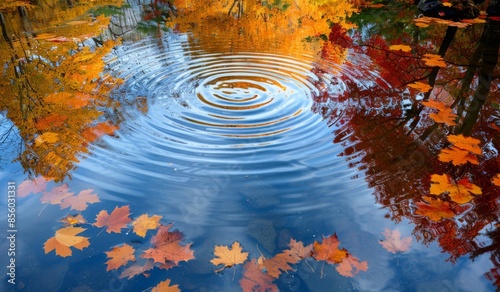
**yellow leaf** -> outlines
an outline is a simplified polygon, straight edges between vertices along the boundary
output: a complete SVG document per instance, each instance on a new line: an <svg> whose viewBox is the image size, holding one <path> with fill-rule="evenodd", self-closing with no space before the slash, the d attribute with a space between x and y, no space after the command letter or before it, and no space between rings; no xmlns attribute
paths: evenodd
<svg viewBox="0 0 500 292"><path fill-rule="evenodd" d="M389 50L399 51L398 50L405 52L409 52L411 51L411 47L406 45L391 45L389 48Z"/></svg>
<svg viewBox="0 0 500 292"><path fill-rule="evenodd" d="M242 252L242 248L239 242L235 241L232 246L232 249L226 246L215 246L214 253L217 257L211 260L210 262L215 265L223 265L222 269L216 271L218 272L225 268L234 266L235 265L244 263L248 257L248 252Z"/></svg>
<svg viewBox="0 0 500 292"><path fill-rule="evenodd" d="M500 186L500 174L498 174L492 179L492 183L497 186Z"/></svg>
<svg viewBox="0 0 500 292"><path fill-rule="evenodd" d="M149 218L147 213L138 217L132 224L134 229L133 229L136 234L142 237L145 237L147 230L152 230L157 229L160 225L159 220L163 217L155 215L150 217Z"/></svg>
<svg viewBox="0 0 500 292"><path fill-rule="evenodd" d="M72 253L70 247L74 247L81 250L84 248L89 246L90 244L87 237L79 236L76 235L80 233L86 230L86 229L78 227L73 227L71 226L57 230L55 236L51 238L45 242L44 249L46 254L55 249L56 254L63 257L70 256Z"/></svg>
<svg viewBox="0 0 500 292"><path fill-rule="evenodd" d="M59 138L57 133L50 132L46 132L36 138L35 140L35 144L38 145L44 143L52 144L56 143L59 139L57 138Z"/></svg>
<svg viewBox="0 0 500 292"><path fill-rule="evenodd" d="M435 195L440 195L446 193L449 195L450 199L459 204L464 204L469 202L473 199L473 195L481 195L482 191L480 187L470 182L467 178L459 180L458 182L453 181L451 177L446 174L440 175L434 173L431 177L431 181L430 194Z"/></svg>
<svg viewBox="0 0 500 292"><path fill-rule="evenodd" d="M451 146L451 147L446 149L442 149L439 155L438 154L438 159L443 162L450 162L454 165L458 166L470 162L471 164L478 165L479 163L476 155L472 154L468 151L462 149L455 146Z"/></svg>
<svg viewBox="0 0 500 292"><path fill-rule="evenodd" d="M166 280L161 282L150 291L153 292L178 292L182 291L178 288L178 285L176 285L170 286L170 280L168 279Z"/></svg>
<svg viewBox="0 0 500 292"><path fill-rule="evenodd" d="M448 141L454 144L454 146L458 147L465 150L469 151L475 154L481 155L482 151L479 145L481 141L478 139L471 137L466 137L461 134L459 135L449 135L448 137Z"/></svg>
<svg viewBox="0 0 500 292"><path fill-rule="evenodd" d="M414 88L424 93L429 91L433 88L427 84L417 81L415 82L407 85L410 86L408 87Z"/></svg>
<svg viewBox="0 0 500 292"><path fill-rule="evenodd" d="M446 64L444 60L441 56L432 54L425 54L423 60L427 66L436 67L446 67Z"/></svg>
<svg viewBox="0 0 500 292"><path fill-rule="evenodd" d="M452 5L453 4L449 2L445 2L441 4L446 7L451 7Z"/></svg>

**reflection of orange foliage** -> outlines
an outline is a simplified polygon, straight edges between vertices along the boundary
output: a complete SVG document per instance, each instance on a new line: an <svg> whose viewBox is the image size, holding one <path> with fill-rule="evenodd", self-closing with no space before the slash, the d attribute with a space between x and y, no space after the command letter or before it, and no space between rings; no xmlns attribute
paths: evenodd
<svg viewBox="0 0 500 292"><path fill-rule="evenodd" d="M450 203L442 200L438 198L424 197L424 199L429 203L421 202L416 202L415 204L417 208L414 214L422 215L427 217L433 221L439 221L443 219L449 218L453 218L455 215L451 208Z"/></svg>

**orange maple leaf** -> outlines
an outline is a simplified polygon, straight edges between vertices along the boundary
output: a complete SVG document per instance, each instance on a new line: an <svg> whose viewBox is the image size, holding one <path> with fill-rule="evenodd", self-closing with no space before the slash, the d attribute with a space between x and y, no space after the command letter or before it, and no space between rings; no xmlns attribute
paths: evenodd
<svg viewBox="0 0 500 292"><path fill-rule="evenodd" d="M443 162L450 162L454 165L458 166L470 162L471 164L478 165L479 163L476 155L472 154L468 151L457 147L455 146L450 146L452 147L446 149L442 149L439 155L438 154L438 159Z"/></svg>
<svg viewBox="0 0 500 292"><path fill-rule="evenodd" d="M430 113L429 116L430 117L437 123L444 123L450 125L456 125L455 119L457 118L457 115L452 113L452 109L444 104L445 103L433 100L427 100L429 101L424 101L421 103L427 107L433 108L438 110L438 113Z"/></svg>
<svg viewBox="0 0 500 292"><path fill-rule="evenodd" d="M429 92L432 88L430 85L417 81L409 84L408 83L408 87L410 87L418 90L425 93L425 92Z"/></svg>
<svg viewBox="0 0 500 292"><path fill-rule="evenodd" d="M62 222L66 225L64 226L66 226L82 224L86 223L86 219L80 214L76 215L77 216L68 215L59 221Z"/></svg>
<svg viewBox="0 0 500 292"><path fill-rule="evenodd" d="M500 186L500 174L498 174L492 179L492 183L497 186Z"/></svg>
<svg viewBox="0 0 500 292"><path fill-rule="evenodd" d="M367 261L361 262L355 257L349 254L336 268L336 269L339 273L340 274L346 277L353 277L360 271L367 271L368 267Z"/></svg>
<svg viewBox="0 0 500 292"><path fill-rule="evenodd" d="M273 285L274 278L268 275L261 270L260 266L255 259L254 259L244 265L244 271L242 279L240 280L240 284L244 292L264 291L269 292L279 292L278 288L274 283Z"/></svg>
<svg viewBox="0 0 500 292"><path fill-rule="evenodd" d="M405 52L410 52L412 50L410 46L406 45L391 45L389 48L389 50L399 51L398 50Z"/></svg>
<svg viewBox="0 0 500 292"><path fill-rule="evenodd" d="M443 110L447 108L448 108L444 103L439 101L433 100L428 100L426 101L422 101L422 103L424 106L439 110Z"/></svg>
<svg viewBox="0 0 500 292"><path fill-rule="evenodd" d="M446 67L446 64L444 60L441 56L432 54L425 54L423 59L422 57L422 59L425 63L427 66L436 67Z"/></svg>
<svg viewBox="0 0 500 292"><path fill-rule="evenodd" d="M301 260L309 257L312 256L313 250L313 246L314 245L310 244L306 246L303 245L303 242L299 241L297 242L293 237L288 245L290 248L289 250L291 255L297 259L297 260Z"/></svg>
<svg viewBox="0 0 500 292"><path fill-rule="evenodd" d="M89 142L92 142L96 140L102 136L106 134L108 135L112 135L118 128L119 127L108 122L103 122L93 126L95 127L85 129L81 134L84 139Z"/></svg>
<svg viewBox="0 0 500 292"><path fill-rule="evenodd" d="M23 197L27 196L32 193L35 194L42 192L46 190L47 182L51 180L46 180L43 176L39 176L32 180L26 180L21 183L18 187L17 192L18 197Z"/></svg>
<svg viewBox="0 0 500 292"><path fill-rule="evenodd" d="M70 247L73 247L81 250L84 248L89 246L90 244L87 237L79 236L76 235L80 233L86 230L86 229L78 227L74 227L70 226L57 230L54 237L52 237L45 242L44 247L45 255L55 249L56 254L63 257L70 256L72 255L72 251Z"/></svg>
<svg viewBox="0 0 500 292"><path fill-rule="evenodd" d="M215 246L214 253L217 257L209 261L216 266L223 264L223 268L216 270L216 272L219 272L226 268L231 267L235 265L244 263L248 257L248 252L242 252L242 248L239 242L235 241L232 245L231 249L227 246Z"/></svg>
<svg viewBox="0 0 500 292"><path fill-rule="evenodd" d="M64 124L68 117L64 115L61 115L57 113L52 113L50 114L37 120L36 123L35 127L40 131L44 131L53 128L61 127Z"/></svg>
<svg viewBox="0 0 500 292"><path fill-rule="evenodd" d="M173 262L176 266L181 261L188 261L194 258L193 251L190 249L191 243L182 246L180 243L184 236L180 231L169 232L170 227L174 224L172 224L165 226L160 226L155 236L151 238L152 248L147 249L141 256L143 258L152 258L155 262L167 264L169 262Z"/></svg>
<svg viewBox="0 0 500 292"><path fill-rule="evenodd" d="M257 261L260 266L266 270L268 275L275 278L279 278L281 271L285 271L283 272L294 270L289 264L296 264L299 260L291 254L289 250L285 250L284 252L278 254L271 258L267 259L262 256Z"/></svg>
<svg viewBox="0 0 500 292"><path fill-rule="evenodd" d="M110 215L106 210L101 210L97 216L96 221L93 225L100 227L107 227L106 231L109 233L113 232L120 233L122 228L125 228L128 223L132 221L129 217L130 213L129 205L118 208L116 206Z"/></svg>
<svg viewBox="0 0 500 292"><path fill-rule="evenodd" d="M340 242L335 234L328 237L323 236L323 240L321 244L315 240L313 247L313 256L317 261L324 260L330 264L336 264L341 262L348 255L347 250L343 249L338 249Z"/></svg>
<svg viewBox="0 0 500 292"><path fill-rule="evenodd" d="M451 208L450 203L443 201L438 198L434 199L430 197L423 197L428 203L423 202L419 202L415 203L416 207L417 207L415 213L421 215L428 217L431 220L436 222L442 219L453 218L455 215Z"/></svg>
<svg viewBox="0 0 500 292"><path fill-rule="evenodd" d="M145 265L141 265L135 264L127 268L120 274L119 278L123 278L127 277L128 279L129 280L134 277L140 274L141 274L146 277L150 277L148 271L154 268L154 261L152 260L148 260L143 264Z"/></svg>
<svg viewBox="0 0 500 292"><path fill-rule="evenodd" d="M86 190L82 190L77 196L73 196L67 197L63 199L60 205L62 210L63 209L64 209L71 206L71 210L83 211L83 210L87 209L87 203L93 204L91 203L101 202L96 194L92 194L93 190L92 189L88 189Z"/></svg>
<svg viewBox="0 0 500 292"><path fill-rule="evenodd" d="M388 251L392 253L402 252L405 251L409 250L410 247L412 242L412 238L411 237L401 238L401 233L397 230L390 230L387 227L383 233L384 237L385 235L385 240L381 240L379 243Z"/></svg>
<svg viewBox="0 0 500 292"><path fill-rule="evenodd" d="M129 261L135 261L135 257L134 255L135 249L131 246L127 244L123 244L123 245L118 247L114 247L111 251L105 252L108 258L111 258L105 263L108 265L106 271L111 271L109 270L117 269L122 266L126 265Z"/></svg>
<svg viewBox="0 0 500 292"><path fill-rule="evenodd" d="M150 291L153 292L178 292L182 291L178 288L178 285L176 285L170 286L170 279L168 279L166 280L161 282Z"/></svg>
<svg viewBox="0 0 500 292"><path fill-rule="evenodd" d="M435 195L439 195L444 193L448 194L451 200L459 204L464 204L469 202L473 199L473 195L481 195L482 191L479 186L472 183L466 178L462 179L457 182L454 181L451 177L446 174L440 175L436 174L432 174L431 179L430 194Z"/></svg>
<svg viewBox="0 0 500 292"><path fill-rule="evenodd" d="M40 199L43 204L50 203L50 204L59 205L62 203L62 200L73 195L74 193L69 193L69 188L67 184L65 184L55 187L49 191L44 193Z"/></svg>
<svg viewBox="0 0 500 292"><path fill-rule="evenodd" d="M132 224L134 232L139 236L144 237L145 237L147 230L152 230L156 229L161 225L159 221L162 217L163 216L154 215L150 217L149 218L147 213L138 217Z"/></svg>
<svg viewBox="0 0 500 292"><path fill-rule="evenodd" d="M453 145L461 149L466 150L474 154L481 155L482 153L481 147L479 145L481 141L475 138L471 137L466 137L461 134L459 135L448 135L447 138L450 143L453 143Z"/></svg>

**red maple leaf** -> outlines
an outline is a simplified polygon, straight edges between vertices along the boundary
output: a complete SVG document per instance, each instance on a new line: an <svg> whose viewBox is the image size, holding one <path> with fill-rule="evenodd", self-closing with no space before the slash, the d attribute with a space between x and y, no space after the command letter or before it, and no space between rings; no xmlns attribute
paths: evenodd
<svg viewBox="0 0 500 292"><path fill-rule="evenodd" d="M150 258L159 263L166 264L172 261L176 266L181 261L188 261L194 258L193 251L190 249L191 243L185 245L181 245L180 242L184 237L182 233L178 231L169 232L169 230L173 224L159 227L156 235L151 238L152 248L147 249L141 256L143 258Z"/></svg>
<svg viewBox="0 0 500 292"><path fill-rule="evenodd" d="M130 213L129 206L124 206L119 208L115 206L115 208L110 215L106 210L100 211L96 218L95 226L100 227L107 227L106 231L109 233L113 232L120 233L122 228L125 228L128 223L133 220L129 217Z"/></svg>

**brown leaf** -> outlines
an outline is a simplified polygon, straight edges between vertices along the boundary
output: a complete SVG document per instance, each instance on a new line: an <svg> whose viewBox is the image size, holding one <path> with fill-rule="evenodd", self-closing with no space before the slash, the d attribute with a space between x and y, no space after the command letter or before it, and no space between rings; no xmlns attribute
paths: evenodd
<svg viewBox="0 0 500 292"><path fill-rule="evenodd" d="M63 199L61 205L60 203L61 209L64 209L71 206L71 210L83 211L84 210L88 208L87 203L93 204L91 203L101 202L96 194L92 194L93 190L92 189L88 189L86 190L82 190L77 196L73 196L67 197Z"/></svg>
<svg viewBox="0 0 500 292"><path fill-rule="evenodd" d="M302 242L300 241L297 242L293 237L288 245L290 248L289 250L291 255L297 259L297 260L301 260L309 257L312 256L313 250L313 244L308 245L304 246Z"/></svg>
<svg viewBox="0 0 500 292"><path fill-rule="evenodd" d="M166 280L161 282L150 291L153 292L178 292L182 291L178 288L178 285L176 285L170 286L170 280L168 279Z"/></svg>
<svg viewBox="0 0 500 292"><path fill-rule="evenodd" d="M40 199L43 204L49 203L55 205L60 205L62 202L62 200L73 195L74 193L69 193L69 188L67 184L65 184L55 187L49 191L44 193Z"/></svg>
<svg viewBox="0 0 500 292"><path fill-rule="evenodd" d="M109 270L117 269L122 266L126 265L129 261L135 261L135 257L134 255L135 249L129 245L127 244L122 244L124 245L118 247L114 247L111 251L105 252L107 254L108 258L111 258L105 263L108 265L106 271L111 271Z"/></svg>
<svg viewBox="0 0 500 292"><path fill-rule="evenodd" d="M128 280L140 274L141 274L146 277L149 277L149 274L146 272L154 268L154 262L151 260L147 260L144 265L138 265L136 264L131 266L126 269L120 274L119 278L123 278L127 277L129 279Z"/></svg>
<svg viewBox="0 0 500 292"><path fill-rule="evenodd" d="M348 255L347 250L343 249L338 249L340 242L335 234L328 237L323 237L323 241L321 244L315 240L314 244L313 251L313 256L317 261L323 260L330 264L336 264L341 262Z"/></svg>
<svg viewBox="0 0 500 292"><path fill-rule="evenodd" d="M19 197L23 197L27 196L32 193L35 194L42 192L46 190L47 182L51 180L46 180L43 176L39 176L33 180L26 180L19 185L17 191L17 196Z"/></svg>
<svg viewBox="0 0 500 292"><path fill-rule="evenodd" d="M242 252L242 248L239 242L235 241L232 245L231 249L227 246L215 246L214 251L216 258L212 259L210 262L216 266L223 264L223 268L216 270L216 272L222 271L225 268L231 267L235 265L244 263L248 257L248 252Z"/></svg>
<svg viewBox="0 0 500 292"><path fill-rule="evenodd" d="M416 208L415 214L423 215L427 217L431 220L436 222L442 220L440 219L453 218L455 215L452 210L449 202L445 202L438 198L435 199L430 197L425 197L423 198L430 203L420 202L415 202Z"/></svg>
<svg viewBox="0 0 500 292"><path fill-rule="evenodd" d="M86 221L84 217L80 214L79 214L76 216L69 215L60 220L61 223L62 221L65 225L66 226L82 224L86 223Z"/></svg>
<svg viewBox="0 0 500 292"><path fill-rule="evenodd" d="M159 220L163 217L155 215L150 217L149 218L147 213L138 217L132 224L134 232L139 236L144 237L145 237L147 230L152 230L157 229L160 225Z"/></svg>
<svg viewBox="0 0 500 292"><path fill-rule="evenodd" d="M130 213L129 205L118 208L116 206L110 215L106 210L102 210L97 216L94 225L98 227L107 227L106 231L109 233L113 232L120 233L122 228L125 228L128 223L132 221L129 217Z"/></svg>
<svg viewBox="0 0 500 292"><path fill-rule="evenodd" d="M294 269L289 264L296 264L299 260L291 254L289 250L284 251L286 252L280 253L269 259L265 259L262 255L258 260L258 264L267 271L267 274L275 278L278 278L282 271L286 272Z"/></svg>
<svg viewBox="0 0 500 292"><path fill-rule="evenodd" d="M366 261L362 262L359 261L356 257L349 255L336 267L336 269L339 273L340 274L346 277L353 277L360 271L365 271L368 269L368 265Z"/></svg>
<svg viewBox="0 0 500 292"><path fill-rule="evenodd" d="M384 248L385 249L390 252L393 253L401 252L409 250L410 247L412 242L412 238L408 237L401 239L401 235L399 231L397 230L390 230L387 227L383 233L386 239L379 242Z"/></svg>
<svg viewBox="0 0 500 292"><path fill-rule="evenodd" d="M271 292L275 292L279 291L277 285L273 284L274 278L262 272L260 268L255 259L251 260L251 261L244 265L244 271L242 279L240 280L240 284L244 292L253 292L260 291Z"/></svg>
<svg viewBox="0 0 500 292"><path fill-rule="evenodd" d="M74 227L70 226L72 227L67 227L57 230L55 236L50 238L45 242L44 247L45 254L49 253L50 251L55 250L56 254L63 257L70 256L73 254L70 247L74 247L81 250L84 248L89 246L90 244L87 237L79 236L75 236L78 234L86 230L86 229L78 227Z"/></svg>
<svg viewBox="0 0 500 292"><path fill-rule="evenodd" d="M188 261L194 258L193 252L190 248L191 243L182 246L179 242L183 239L183 235L180 231L168 232L172 224L165 226L160 226L156 235L151 238L152 248L147 249L141 256L143 258L152 258L155 262L167 264L167 262L173 262L176 266L181 261Z"/></svg>

